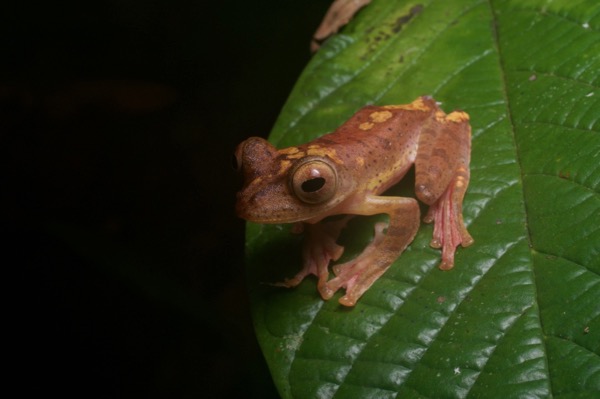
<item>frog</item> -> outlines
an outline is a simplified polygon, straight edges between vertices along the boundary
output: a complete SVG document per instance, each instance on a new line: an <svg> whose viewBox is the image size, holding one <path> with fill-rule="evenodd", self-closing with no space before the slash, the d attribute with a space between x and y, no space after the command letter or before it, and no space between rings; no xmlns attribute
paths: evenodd
<svg viewBox="0 0 600 399"><path fill-rule="evenodd" d="M422 222L434 224L430 246L441 250L440 270L453 269L457 246L468 247L474 242L464 223L462 209L470 178L471 129L469 115L460 109L446 114L431 96L420 96L410 103L399 105L368 105L361 108L337 129L305 144L279 149L261 137L250 137L237 146L234 159L236 167L243 176L244 183L236 198L236 214L242 218L255 223L274 224L291 223L296 232L304 232L302 248L302 268L296 275L276 284L288 288L296 287L309 275L317 276L317 289L324 300L331 299L339 289L346 289L337 302L351 308L390 267L414 239L420 226L421 218L418 200L429 206ZM351 217L387 214L389 221L375 223L373 238L359 255L346 262L333 264L331 277L328 267L342 256L344 248L336 242ZM415 198L389 195L383 195L389 188L399 183L414 165Z"/></svg>

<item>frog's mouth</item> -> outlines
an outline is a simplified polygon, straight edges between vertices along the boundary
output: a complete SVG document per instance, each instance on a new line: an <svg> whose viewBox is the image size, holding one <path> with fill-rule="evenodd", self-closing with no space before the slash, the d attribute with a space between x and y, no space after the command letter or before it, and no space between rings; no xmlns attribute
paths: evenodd
<svg viewBox="0 0 600 399"><path fill-rule="evenodd" d="M324 207L323 204L317 205L311 205L303 203L289 194L285 185L274 185L264 187L255 192L249 186L237 193L236 210L236 214L240 217L251 222L268 224L291 223L306 221L312 222L323 218L319 214L330 207Z"/></svg>
<svg viewBox="0 0 600 399"><path fill-rule="evenodd" d="M257 189L252 184L237 193L236 210L236 214L240 217L246 220L257 223L291 223L305 219L302 211L289 200L289 193L285 192L285 188L277 185L271 185Z"/></svg>

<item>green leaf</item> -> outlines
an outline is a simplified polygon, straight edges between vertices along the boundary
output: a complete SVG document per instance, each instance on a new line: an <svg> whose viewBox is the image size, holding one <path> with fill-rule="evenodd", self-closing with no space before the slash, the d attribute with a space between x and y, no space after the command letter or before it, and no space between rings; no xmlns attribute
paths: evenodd
<svg viewBox="0 0 600 399"><path fill-rule="evenodd" d="M440 252L429 247L432 226L423 225L412 245L352 308L347 310L336 303L340 293L328 302L318 296L314 279L306 279L298 288L288 290L267 284L293 275L300 267L300 238L289 234L289 227L248 224L247 242L249 283L257 335L281 396L285 398L328 398L599 397L600 381L600 3L596 0L494 0L396 1L374 0L339 34L328 40L300 77L272 132L271 141L280 147L301 143L333 130L364 104L404 104L423 94L433 95L447 112L459 108L470 113L473 130L471 178L463 215L476 244L457 252L454 270L443 272L437 268ZM342 237L348 257L359 254L372 233L373 219L359 219Z"/></svg>

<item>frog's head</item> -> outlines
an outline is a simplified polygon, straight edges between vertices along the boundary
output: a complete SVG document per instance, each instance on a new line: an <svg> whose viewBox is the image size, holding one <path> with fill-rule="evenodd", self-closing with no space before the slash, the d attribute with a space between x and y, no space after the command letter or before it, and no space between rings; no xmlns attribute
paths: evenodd
<svg viewBox="0 0 600 399"><path fill-rule="evenodd" d="M328 212L344 199L344 195L339 195L343 180L335 162L326 155L311 155L311 150L301 147L294 147L278 150L264 139L256 137L251 137L239 145L235 152L236 168L243 174L244 182L242 189L237 195L236 211L239 216L247 220L260 223L289 223L307 220L316 220L328 216Z"/></svg>

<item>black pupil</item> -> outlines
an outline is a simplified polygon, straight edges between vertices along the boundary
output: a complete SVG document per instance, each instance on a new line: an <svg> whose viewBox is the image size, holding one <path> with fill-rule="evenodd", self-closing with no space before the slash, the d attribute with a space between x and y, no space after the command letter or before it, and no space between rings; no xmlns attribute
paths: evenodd
<svg viewBox="0 0 600 399"><path fill-rule="evenodd" d="M322 188L323 187L325 183L325 179L322 177L316 177L318 178L314 178L304 181L301 186L304 192L315 192Z"/></svg>

